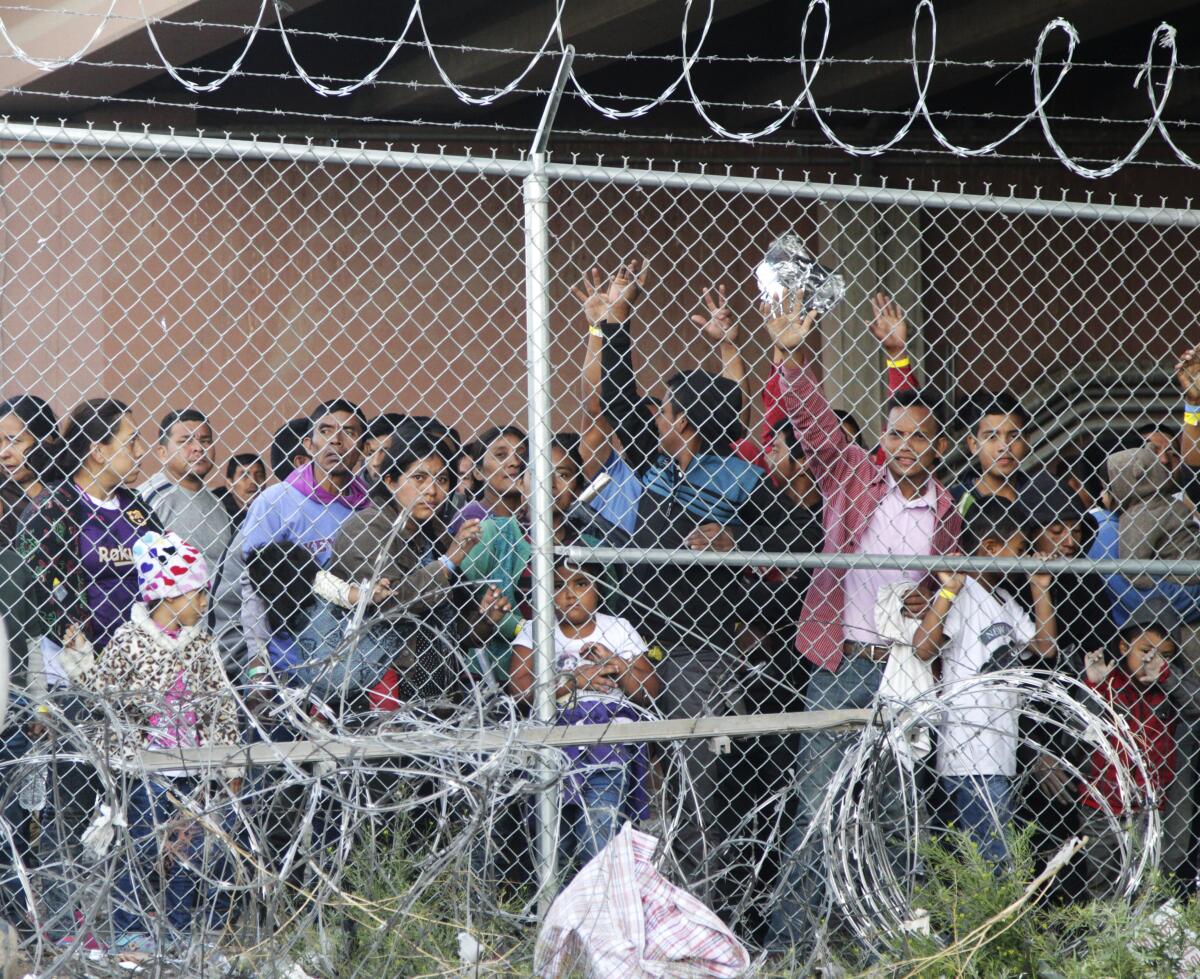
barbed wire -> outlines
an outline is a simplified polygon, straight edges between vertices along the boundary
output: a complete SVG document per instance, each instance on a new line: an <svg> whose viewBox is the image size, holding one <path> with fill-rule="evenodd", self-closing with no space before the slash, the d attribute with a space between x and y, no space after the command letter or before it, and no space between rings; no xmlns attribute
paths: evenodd
<svg viewBox="0 0 1200 979"><path fill-rule="evenodd" d="M688 30L694 0L688 0L681 21L679 73L651 98L594 93L573 69L569 78L570 91L591 109L612 122L641 118L665 104L689 104L707 128L719 139L759 144L794 122L801 111L814 122L830 146L855 157L872 157L899 150L920 120L943 152L959 158L991 157L1035 123L1055 158L1073 174L1093 179L1109 176L1135 161L1152 136L1157 135L1180 165L1194 169L1198 162L1172 138L1170 127L1187 127L1187 122L1169 120L1165 114L1177 71L1181 71L1174 28L1163 23L1152 32L1145 60L1137 68L1134 86L1145 88L1149 116L1136 122L1144 128L1124 155L1106 161L1067 152L1052 128L1068 115L1054 116L1047 108L1072 68L1080 34L1063 18L1052 19L1040 32L1032 58L1013 62L980 61L976 64L990 68L1003 65L1031 70L1033 108L1021 115L974 114L976 118L1013 123L1003 135L975 147L953 140L936 120L961 117L940 114L928 101L933 70L951 63L936 59L938 20L931 0L919 0L911 28L912 56L889 63L910 65L916 97L910 109L889 114L900 120L892 136L866 145L849 141L837 133L829 121L834 110L819 105L812 89L823 65L849 63L827 55L833 17L827 0L810 0L801 22L800 55L793 60L801 69L803 87L794 98L752 108L772 108L779 114L757 129L736 130L715 119L709 110L720 104L702 97L693 74L714 21L714 2L709 0L699 28ZM537 48L511 50L526 60L504 84L493 86L459 85L439 56L455 47L434 44L426 26L420 0L414 0L403 26L374 67L359 77L328 85L329 75L308 70L290 43L294 32L284 24L284 10L275 4L275 27L297 79L324 97L344 97L380 81L380 75L404 45L425 50L443 86L462 103L477 108L490 106L511 94L535 94L521 85L543 58L560 56L567 44L563 21L567 0L557 0L543 41ZM253 24L224 26L245 31L246 39L227 69L206 69L214 76L203 82L187 77L195 71L175 65L162 49L154 27L176 22L141 18L162 70L191 94L211 94L238 75L257 36L265 27L269 0L262 0ZM17 43L0 17L0 35L18 59L47 72L82 62L115 9L115 0L87 42L74 53L60 58L37 58ZM1067 51L1059 60L1046 55L1051 40L1066 42ZM808 57L810 31L818 38L816 55ZM1106 124L1104 117L1079 117L1079 121ZM1049 85L1042 81L1044 68L1054 73ZM1162 51L1165 64L1156 63L1155 50ZM356 35L328 34L332 38L350 39ZM859 59L864 64L885 63L874 59ZM359 117L358 122L376 121L375 117ZM687 97L675 98L682 88Z"/></svg>

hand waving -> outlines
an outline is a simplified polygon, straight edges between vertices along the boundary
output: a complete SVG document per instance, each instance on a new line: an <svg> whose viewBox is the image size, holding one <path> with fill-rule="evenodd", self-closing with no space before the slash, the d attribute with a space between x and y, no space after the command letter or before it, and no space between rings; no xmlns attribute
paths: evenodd
<svg viewBox="0 0 1200 979"><path fill-rule="evenodd" d="M740 336L740 329L727 304L726 288L724 283L704 291L703 298L709 315L696 314L691 317L692 322L701 328L705 337L713 343L737 343ZM713 298L714 291L717 298Z"/></svg>
<svg viewBox="0 0 1200 979"><path fill-rule="evenodd" d="M589 324L594 324L605 320L621 324L629 319L646 283L648 269L644 268L638 276L640 260L635 258L620 266L606 288L599 268L592 268L589 279L585 276L581 287L573 287L572 294L583 303L584 314Z"/></svg>
<svg viewBox="0 0 1200 979"><path fill-rule="evenodd" d="M869 326L871 333L880 343L889 358L896 359L902 356L907 348L908 326L903 312L897 303L885 294L879 291L872 300L873 319Z"/></svg>

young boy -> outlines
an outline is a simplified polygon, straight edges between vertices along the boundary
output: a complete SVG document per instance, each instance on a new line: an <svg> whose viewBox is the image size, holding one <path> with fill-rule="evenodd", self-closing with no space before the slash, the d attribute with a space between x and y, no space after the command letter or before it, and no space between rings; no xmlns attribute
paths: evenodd
<svg viewBox="0 0 1200 979"><path fill-rule="evenodd" d="M206 928L220 927L229 911L228 893L210 885L227 875L227 859L222 845L206 837L191 812L207 812L209 820L232 828L230 797L241 789L236 769L226 772L228 793L215 793L208 780L183 772L161 772L144 778L137 774L141 750L172 752L182 748L240 744L238 713L228 688L215 642L203 625L207 606L208 569L202 553L175 534L145 533L132 548L142 602L133 606L130 622L120 626L83 682L107 696L106 701L119 723L104 726L104 747L114 768L129 767L134 775L126 807L133 857L114 882L112 919L116 949L152 953L161 943L164 923L178 937L189 935L194 913L204 914ZM156 867L158 895L147 892ZM165 917L155 917L154 909L165 906Z"/></svg>
<svg viewBox="0 0 1200 979"><path fill-rule="evenodd" d="M1019 469L1029 449L1024 432L1029 423L1029 416L1013 396L1001 391L975 406L973 416L969 418L970 433L967 438L967 446L977 463L978 475L974 482L962 484L955 489L960 514L965 518L977 501L989 496L996 496L1015 503L1026 481Z"/></svg>
<svg viewBox="0 0 1200 979"><path fill-rule="evenodd" d="M1094 754L1089 767L1088 780L1080 786L1080 800L1083 811L1081 832L1090 839L1083 856L1086 887L1090 898L1111 897L1118 883L1123 849L1122 838L1136 813L1151 805L1164 809L1167 787L1173 781L1176 768L1176 739L1177 713L1170 700L1168 688L1172 680L1169 663L1176 651L1180 620L1174 609L1164 600L1150 600L1139 607L1121 629L1116 646L1118 659L1109 662L1101 649L1091 652L1085 657L1085 682L1123 717L1143 754L1150 785L1139 778L1140 797L1130 799L1123 796L1116 771L1101 751Z"/></svg>
<svg viewBox="0 0 1200 979"><path fill-rule="evenodd" d="M998 863L1007 856L1002 831L1012 814L1011 782L1016 772L1018 733L1018 704L1015 697L971 691L956 698L952 689L956 683L1022 662L1031 651L1037 659L1055 656L1056 623L1050 595L1051 579L1048 574L1030 575L1033 617L1025 612L1016 598L1002 587L1004 576L1001 572L961 573L937 572L942 585L915 632L914 643L918 657L928 661L941 653L945 712L939 738L936 769L949 804L953 825L969 833L987 858ZM963 549L978 557L1010 558L1024 555L1027 547L1020 511L996 496L979 499L970 511L962 536Z"/></svg>
<svg viewBox="0 0 1200 979"><path fill-rule="evenodd" d="M207 567L215 572L233 535L233 522L220 497L205 486L205 480L214 467L214 435L207 418L199 411L190 408L170 412L161 420L155 453L163 468L161 472L140 486L138 492L144 504L152 508L163 526L202 551Z"/></svg>
<svg viewBox="0 0 1200 979"><path fill-rule="evenodd" d="M599 568L561 563L556 568L555 617L555 669L559 680L555 693L559 703L557 724L609 724L616 720L641 720L642 711L659 693L660 685L642 638L627 620L600 612ZM601 851L618 832L622 814L631 819L645 819L648 813L646 745L616 744L566 749L576 768L566 783L566 805L570 853L581 866ZM509 688L515 696L530 700L537 680L533 659L533 623L526 621L515 638Z"/></svg>

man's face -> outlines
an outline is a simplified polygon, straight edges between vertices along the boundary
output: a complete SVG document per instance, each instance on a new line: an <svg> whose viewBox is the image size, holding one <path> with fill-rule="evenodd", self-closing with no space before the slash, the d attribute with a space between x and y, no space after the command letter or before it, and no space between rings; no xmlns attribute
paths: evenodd
<svg viewBox="0 0 1200 979"><path fill-rule="evenodd" d="M1146 444L1153 448L1158 455L1159 459L1171 473L1176 473L1181 463L1181 456L1175 439L1166 432L1158 431L1153 431L1144 436Z"/></svg>
<svg viewBox="0 0 1200 979"><path fill-rule="evenodd" d="M664 397L654 415L654 420L662 451L669 456L676 456L686 443L685 434L686 420L684 416L676 410L669 398Z"/></svg>
<svg viewBox="0 0 1200 979"><path fill-rule="evenodd" d="M789 447L785 435L776 434L769 446L766 456L769 471L779 483L793 488L801 499L807 497L813 488L814 484L803 456L797 457L792 454L794 450Z"/></svg>
<svg viewBox="0 0 1200 979"><path fill-rule="evenodd" d="M1081 529L1078 521L1057 521L1040 530L1034 542L1034 550L1040 556L1048 558L1071 558L1077 554L1081 541Z"/></svg>
<svg viewBox="0 0 1200 979"><path fill-rule="evenodd" d="M985 415L980 421L974 435L968 437L968 447L975 456L981 473L1008 479L1015 473L1028 452L1028 444L1025 440L1020 417L1011 414Z"/></svg>
<svg viewBox="0 0 1200 979"><path fill-rule="evenodd" d="M206 422L177 422L172 425L165 438L155 449L157 456L172 479L178 481L191 475L203 481L212 470L214 463L214 440L212 430Z"/></svg>
<svg viewBox="0 0 1200 979"><path fill-rule="evenodd" d="M931 474L939 457L937 421L932 412L924 406L895 407L889 412L886 429L881 442L888 470L895 479L923 480Z"/></svg>
<svg viewBox="0 0 1200 979"><path fill-rule="evenodd" d="M257 496L265 484L266 480L265 467L260 461L247 467L240 467L235 470L233 478L229 483L229 490L243 508L248 507Z"/></svg>
<svg viewBox="0 0 1200 979"><path fill-rule="evenodd" d="M362 462L361 448L364 430L361 422L352 412L330 412L314 424L312 434L306 441L306 446L316 465L321 471L330 475L348 478L358 471Z"/></svg>
<svg viewBox="0 0 1200 979"><path fill-rule="evenodd" d="M36 441L26 428L23 421L16 414L9 414L0 419L0 469L5 477L20 485L24 485L33 481L37 477L27 465L27 454L34 448Z"/></svg>

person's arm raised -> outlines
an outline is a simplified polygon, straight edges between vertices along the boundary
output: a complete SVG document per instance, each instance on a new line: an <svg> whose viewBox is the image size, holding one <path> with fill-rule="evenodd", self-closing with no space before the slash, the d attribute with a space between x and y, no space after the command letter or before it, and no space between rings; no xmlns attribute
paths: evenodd
<svg viewBox="0 0 1200 979"><path fill-rule="evenodd" d="M749 429L752 406L752 399L748 384L748 376L740 348L741 338L740 326L728 305L725 284L706 289L702 297L708 314L693 314L691 321L700 328L703 336L717 347L721 361L721 376L737 383L742 393L741 422Z"/></svg>
<svg viewBox="0 0 1200 979"><path fill-rule="evenodd" d="M873 317L869 325L870 332L879 341L885 355L889 396L904 390L913 390L919 386L915 369L912 365L908 348L909 328L904 312L895 301L880 291L871 301Z"/></svg>
<svg viewBox="0 0 1200 979"><path fill-rule="evenodd" d="M790 295L774 305L765 304L761 307L772 342L782 355L781 393L783 405L804 450L806 461L821 491L827 498L840 487L856 466L872 465L866 452L850 441L811 369L807 365L803 347L819 318L819 313L804 308L803 295Z"/></svg>

